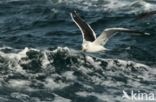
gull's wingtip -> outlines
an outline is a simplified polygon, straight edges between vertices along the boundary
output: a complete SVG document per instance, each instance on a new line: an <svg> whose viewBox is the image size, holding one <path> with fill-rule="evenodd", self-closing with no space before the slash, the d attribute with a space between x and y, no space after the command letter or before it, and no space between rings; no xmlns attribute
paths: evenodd
<svg viewBox="0 0 156 102"><path fill-rule="evenodd" d="M77 11L75 10L71 12L70 11L70 16L74 18L75 17L78 15Z"/></svg>
<svg viewBox="0 0 156 102"><path fill-rule="evenodd" d="M144 35L150 36L152 34L145 32Z"/></svg>
<svg viewBox="0 0 156 102"><path fill-rule="evenodd" d="M71 17L72 19L73 17L73 15L71 11L69 14Z"/></svg>
<svg viewBox="0 0 156 102"><path fill-rule="evenodd" d="M142 31L138 31L138 33L139 33L146 36L150 36L151 34L147 32ZM137 32L137 31L136 30L136 32Z"/></svg>

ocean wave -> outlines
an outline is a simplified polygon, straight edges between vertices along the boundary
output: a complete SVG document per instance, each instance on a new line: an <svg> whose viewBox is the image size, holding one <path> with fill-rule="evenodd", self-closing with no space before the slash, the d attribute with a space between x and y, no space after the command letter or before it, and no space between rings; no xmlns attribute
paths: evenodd
<svg viewBox="0 0 156 102"><path fill-rule="evenodd" d="M155 10L156 6L155 8L155 4L156 2L154 0L148 1L150 0L136 0L138 1L134 0L77 0L75 1L71 0L73 1L65 0L48 0L52 3L50 4L57 5L65 5L70 8L73 8L85 11L89 11L96 12L94 11L101 12L106 12L104 11L114 12L131 13L139 13L148 11Z"/></svg>
<svg viewBox="0 0 156 102"><path fill-rule="evenodd" d="M116 87L122 87L125 85L132 88L137 89L139 85L142 88L147 91L150 90L146 86L147 83L153 82L154 78L154 72L153 68L147 65L139 63L133 61L129 61L117 59L113 59L101 58L65 47L64 48L60 47L56 49L49 49L51 50L46 49L42 50L30 48L26 48L22 50L14 49L9 47L5 47L0 49L0 67L1 72L0 85L0 90L5 89L10 89L6 91L8 101L12 96L14 100L28 100L28 101L36 99L41 101L42 100L46 101L48 100L52 101L57 100L65 100L69 102L74 99L81 100L90 99L89 95L90 96L94 96L96 100L108 101L109 98L105 99L104 97L110 96L111 93L115 94L116 92L120 93L121 89L113 89ZM115 100L119 100L119 97L115 98L111 98L112 102ZM45 98L40 97L38 93L42 94ZM33 93L34 96L29 95L29 93ZM135 86L132 85L132 82L135 83ZM10 94L10 90L14 90ZM106 92L112 92L109 94ZM49 90L48 92L45 90Z"/></svg>

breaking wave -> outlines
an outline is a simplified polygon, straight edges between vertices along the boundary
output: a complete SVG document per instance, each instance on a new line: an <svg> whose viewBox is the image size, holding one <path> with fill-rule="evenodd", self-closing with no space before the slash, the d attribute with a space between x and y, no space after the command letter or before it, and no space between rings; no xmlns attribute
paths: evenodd
<svg viewBox="0 0 156 102"><path fill-rule="evenodd" d="M117 59L109 59L94 57L94 55L90 55L77 51L67 48L68 47L62 48L60 47L56 49L38 50L39 49L28 48L22 49L24 50L13 49L9 47L2 47L0 53L0 71L1 69L0 77L1 75L0 82L0 99L5 102L5 100L9 101L20 101L24 102L31 101L35 102L46 101L56 101L62 100L68 102L76 99L77 102L90 100L97 101L107 101L112 102L116 100L120 101L122 94L122 90L128 90L130 87L134 89L143 89L148 92L151 89L148 89L147 84L154 82L154 69L144 64L138 63L132 61L128 61ZM113 94L119 96L117 97L111 95ZM135 86L133 85L135 82Z"/></svg>

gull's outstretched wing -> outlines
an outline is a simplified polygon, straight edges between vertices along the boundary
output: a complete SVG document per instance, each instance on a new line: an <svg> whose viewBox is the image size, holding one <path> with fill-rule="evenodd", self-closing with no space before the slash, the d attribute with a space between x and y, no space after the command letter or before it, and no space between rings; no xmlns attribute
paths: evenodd
<svg viewBox="0 0 156 102"><path fill-rule="evenodd" d="M71 13L71 17L73 21L74 21L81 31L83 38L83 43L85 41L89 41L93 42L96 38L96 35L92 28L91 28L89 24L87 24L75 11Z"/></svg>
<svg viewBox="0 0 156 102"><path fill-rule="evenodd" d="M125 28L107 28L109 29L105 29L99 37L97 37L97 39L93 42L96 44L101 45L105 45L110 38L119 32L125 32L138 34L151 35L148 33L142 32L137 30L133 30Z"/></svg>

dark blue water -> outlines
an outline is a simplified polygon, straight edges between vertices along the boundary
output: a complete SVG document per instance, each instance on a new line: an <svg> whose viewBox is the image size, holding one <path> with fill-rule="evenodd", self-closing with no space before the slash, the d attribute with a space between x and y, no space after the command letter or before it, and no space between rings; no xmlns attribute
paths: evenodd
<svg viewBox="0 0 156 102"><path fill-rule="evenodd" d="M123 90L129 92L133 90L141 92L152 92L156 93L156 77L155 73L156 63L156 28L156 15L152 15L148 17L140 17L139 15L145 12L155 10L156 6L156 2L153 0L144 0L140 1L132 0L77 0L73 1L63 0L1 0L0 3L0 102L125 102L126 100L122 99ZM124 33L120 33L115 36L107 43L106 47L112 50L98 53L84 53L80 51L82 39L81 33L71 19L69 13L75 9L92 27L98 35L106 28L115 27L123 27L140 30L151 34L150 36L138 35L132 35Z"/></svg>

